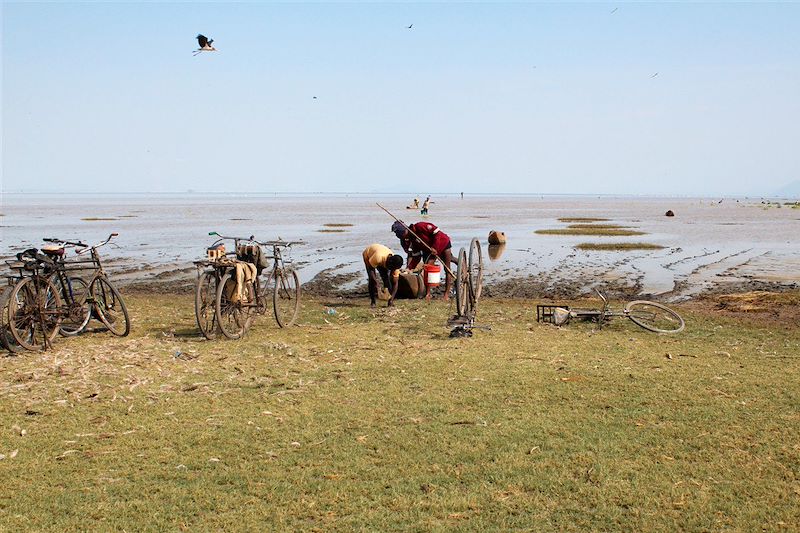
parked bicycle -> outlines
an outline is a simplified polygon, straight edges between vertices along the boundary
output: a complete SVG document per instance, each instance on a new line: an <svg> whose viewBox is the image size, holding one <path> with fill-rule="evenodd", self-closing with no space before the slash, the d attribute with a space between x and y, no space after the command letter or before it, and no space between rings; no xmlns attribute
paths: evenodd
<svg viewBox="0 0 800 533"><path fill-rule="evenodd" d="M537 305L537 321L552 323L558 325L565 325L573 319L577 319L595 322L600 329L608 321L616 317L625 317L646 330L657 333L672 334L682 332L686 324L682 317L675 311L660 303L642 300L632 301L626 304L622 311L611 311L607 297L601 292L594 289L603 302L602 308L573 308L563 305Z"/></svg>
<svg viewBox="0 0 800 533"><path fill-rule="evenodd" d="M7 298L7 330L20 347L30 350L40 350L48 348L58 332L66 336L77 335L85 329L92 315L92 311L111 333L118 336L127 336L130 330L130 319L122 296L105 274L97 249L109 243L117 234L112 232L107 239L94 245L56 239L43 239L53 245L45 247L41 250L30 249L17 255L18 262L7 262L11 268L19 273L13 277L15 282ZM66 261L67 248L74 248L76 255L90 254L89 258ZM88 281L74 272L90 270Z"/></svg>
<svg viewBox="0 0 800 533"><path fill-rule="evenodd" d="M293 325L299 312L301 292L299 278L296 272L284 257L284 251L294 245L305 244L301 241L257 241L252 235L248 238L222 236L215 231L208 234L219 238L207 249L208 259L194 262L198 268L198 278L195 293L195 310L198 327L207 339L215 339L219 331L228 339L239 339L251 326L257 314L266 314L271 291L272 308L276 321L281 328ZM249 276L244 270L250 268L236 265L249 262L256 268L255 276ZM234 241L234 251L226 252L224 246L225 241ZM264 252L264 247L273 249L271 256Z"/></svg>

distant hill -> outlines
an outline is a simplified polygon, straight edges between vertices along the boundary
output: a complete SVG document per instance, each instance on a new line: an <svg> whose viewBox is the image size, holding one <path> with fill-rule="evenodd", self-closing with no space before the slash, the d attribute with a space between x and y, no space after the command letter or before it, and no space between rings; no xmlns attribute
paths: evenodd
<svg viewBox="0 0 800 533"><path fill-rule="evenodd" d="M800 180L796 180L788 184L775 191L775 196L781 197L794 198L800 198Z"/></svg>

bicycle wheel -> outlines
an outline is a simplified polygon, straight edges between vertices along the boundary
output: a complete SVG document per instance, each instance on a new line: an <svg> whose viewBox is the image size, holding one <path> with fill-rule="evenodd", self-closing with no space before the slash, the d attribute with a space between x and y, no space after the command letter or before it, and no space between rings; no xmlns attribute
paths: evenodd
<svg viewBox="0 0 800 533"><path fill-rule="evenodd" d="M458 255L457 268L455 275L456 311L459 316L465 316L468 310L469 291L470 277L468 267L466 251L461 247Z"/></svg>
<svg viewBox="0 0 800 533"><path fill-rule="evenodd" d="M61 300L55 285L45 278L37 276L23 279L15 285L11 293L8 306L8 313L9 327L13 337L19 345L28 350L43 350L49 345L58 333L61 317Z"/></svg>
<svg viewBox="0 0 800 533"><path fill-rule="evenodd" d="M94 302L95 309L100 320L108 329L114 335L123 337L128 335L130 330L130 321L127 309L123 299L121 295L114 285L105 277L98 277L92 284L90 289Z"/></svg>
<svg viewBox="0 0 800 533"><path fill-rule="evenodd" d="M197 324L202 334L205 338L210 340L216 337L218 328L216 320L215 309L217 286L215 272L209 271L201 274L196 283L195 300L195 311Z"/></svg>
<svg viewBox="0 0 800 533"><path fill-rule="evenodd" d="M13 285L7 285L0 290L0 346L12 353L19 353L23 351L22 346L17 343L11 332L8 320L8 305L10 296L13 289Z"/></svg>
<svg viewBox="0 0 800 533"><path fill-rule="evenodd" d="M625 313L629 319L641 327L650 331L660 333L677 333L683 330L685 325L684 321L680 315L666 306L655 302L643 301L634 301L629 303L625 307Z"/></svg>
<svg viewBox="0 0 800 533"><path fill-rule="evenodd" d="M253 283L247 283L242 292L242 300L236 301L237 285L235 272L231 270L222 277L217 288L215 303L215 308L217 323L221 331L225 337L234 340L241 338L253 322L252 307L245 303L255 298Z"/></svg>
<svg viewBox="0 0 800 533"><path fill-rule="evenodd" d="M470 284L473 294L474 302L477 302L482 292L482 281L483 269L482 252L480 242L476 237L471 240L468 258L468 266L470 274Z"/></svg>
<svg viewBox="0 0 800 533"><path fill-rule="evenodd" d="M91 317L91 305L88 284L82 278L76 277L66 277L66 287L63 286L62 278L55 276L52 280L60 290L60 294L63 296L64 302L63 310L64 314L59 330L61 335L66 336L74 336L82 332L86 327Z"/></svg>
<svg viewBox="0 0 800 533"><path fill-rule="evenodd" d="M280 269L275 271L275 280L273 292L273 305L275 318L279 326L283 328L291 326L295 321L299 311L300 299L300 287L299 278L296 271L288 269Z"/></svg>

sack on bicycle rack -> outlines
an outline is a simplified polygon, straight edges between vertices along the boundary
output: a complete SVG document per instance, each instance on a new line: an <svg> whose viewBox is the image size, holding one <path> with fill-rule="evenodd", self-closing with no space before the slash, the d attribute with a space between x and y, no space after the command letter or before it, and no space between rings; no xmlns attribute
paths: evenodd
<svg viewBox="0 0 800 533"><path fill-rule="evenodd" d="M219 243L221 244L207 248L207 258L212 261L214 261L225 256L225 247L223 243Z"/></svg>
<svg viewBox="0 0 800 533"><path fill-rule="evenodd" d="M561 307L556 307L553 311L552 317L552 321L554 325L560 326L566 324L570 318L570 314L569 310Z"/></svg>
<svg viewBox="0 0 800 533"><path fill-rule="evenodd" d="M268 267L269 265L265 256L264 255L260 246L256 244L251 244L247 245L239 245L236 251L238 260L247 262L253 264L256 268L256 275L260 275L263 269Z"/></svg>

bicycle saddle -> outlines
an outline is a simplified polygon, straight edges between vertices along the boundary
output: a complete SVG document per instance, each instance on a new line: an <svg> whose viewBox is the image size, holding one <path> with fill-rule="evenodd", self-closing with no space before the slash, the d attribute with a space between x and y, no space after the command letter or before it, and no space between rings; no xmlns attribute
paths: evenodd
<svg viewBox="0 0 800 533"><path fill-rule="evenodd" d="M46 245L41 248L41 251L48 256L58 257L62 257L65 253L65 248L55 245Z"/></svg>

